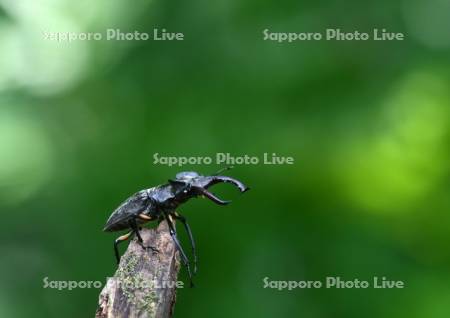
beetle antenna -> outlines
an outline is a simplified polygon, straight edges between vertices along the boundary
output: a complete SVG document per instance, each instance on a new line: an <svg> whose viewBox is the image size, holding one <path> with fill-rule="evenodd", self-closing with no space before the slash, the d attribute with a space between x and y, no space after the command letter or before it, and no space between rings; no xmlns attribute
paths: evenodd
<svg viewBox="0 0 450 318"><path fill-rule="evenodd" d="M230 170L234 168L234 166L227 166L219 170L213 174L212 175L212 176L216 176L225 171Z"/></svg>

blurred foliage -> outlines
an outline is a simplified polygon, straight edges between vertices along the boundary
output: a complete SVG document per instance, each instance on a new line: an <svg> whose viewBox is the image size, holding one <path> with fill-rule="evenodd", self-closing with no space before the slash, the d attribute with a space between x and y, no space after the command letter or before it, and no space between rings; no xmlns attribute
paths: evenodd
<svg viewBox="0 0 450 318"><path fill-rule="evenodd" d="M224 197L235 199L231 206L223 209L203 200L188 202L181 210L189 219L199 246L200 264L196 289L180 289L175 317L387 317L449 317L450 239L449 190L450 46L448 1L435 0L351 2L321 1L225 1L213 2L109 1L26 1L0 0L0 208L2 216L0 291L0 317L93 317L99 289L63 291L42 288L44 276L52 280L103 280L115 271L112 243L115 236L101 231L106 219L122 200L135 191L162 183L180 170L215 171L217 166L166 167L152 165L153 153L180 156L213 156L217 151L261 156L265 152L295 157L295 166L239 166L230 174L248 183L253 190L238 199L233 191L220 187ZM345 31L368 31L376 27L405 33L406 41L327 41L284 44L263 41L262 30L319 32L328 27L338 27ZM276 280L320 280L333 275L348 279L370 279L379 275L406 282L404 290L346 290L332 289L281 291L262 288L264 276ZM100 41L61 43L43 40L42 31L102 32L109 27L150 33L156 28L185 33L185 42Z"/></svg>

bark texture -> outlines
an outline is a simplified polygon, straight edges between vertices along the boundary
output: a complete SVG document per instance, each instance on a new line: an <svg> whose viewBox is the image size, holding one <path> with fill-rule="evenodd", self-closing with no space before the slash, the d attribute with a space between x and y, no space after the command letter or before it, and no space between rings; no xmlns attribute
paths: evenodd
<svg viewBox="0 0 450 318"><path fill-rule="evenodd" d="M99 297L99 304L96 314L96 318L148 318L152 317L161 318L167 318L172 317L176 296L176 283L180 266L179 258L169 231L166 221L162 221L156 229L144 229L140 231L145 246L152 246L158 249L159 253L155 253L150 249L144 249L134 238L122 258L114 277L109 278Z"/></svg>

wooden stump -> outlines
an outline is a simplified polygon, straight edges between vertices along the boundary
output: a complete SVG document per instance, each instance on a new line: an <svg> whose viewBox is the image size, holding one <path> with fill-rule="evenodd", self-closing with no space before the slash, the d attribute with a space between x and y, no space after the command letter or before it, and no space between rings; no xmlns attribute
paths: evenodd
<svg viewBox="0 0 450 318"><path fill-rule="evenodd" d="M166 221L162 221L156 229L144 229L140 231L145 246L152 246L158 249L159 253L155 253L150 249L145 249L138 243L136 238L130 243L126 252L122 257L114 277L109 278L99 297L99 304L96 314L96 318L148 318L152 317L161 318L167 318L172 317L174 305L176 300L177 278L180 266L178 254L170 234Z"/></svg>

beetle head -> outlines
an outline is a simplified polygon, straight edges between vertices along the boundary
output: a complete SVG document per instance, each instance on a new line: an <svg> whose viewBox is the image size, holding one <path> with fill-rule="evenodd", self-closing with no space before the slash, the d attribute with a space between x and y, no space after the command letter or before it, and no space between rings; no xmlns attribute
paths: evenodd
<svg viewBox="0 0 450 318"><path fill-rule="evenodd" d="M241 182L233 178L225 176L219 176L215 175L211 176L203 176L195 172L179 172L174 180L168 180L174 189L175 195L178 201L183 202L190 198L198 196L203 196L220 205L225 205L231 202L222 200L210 192L208 188L217 183L230 183L237 187L242 193L250 189Z"/></svg>

